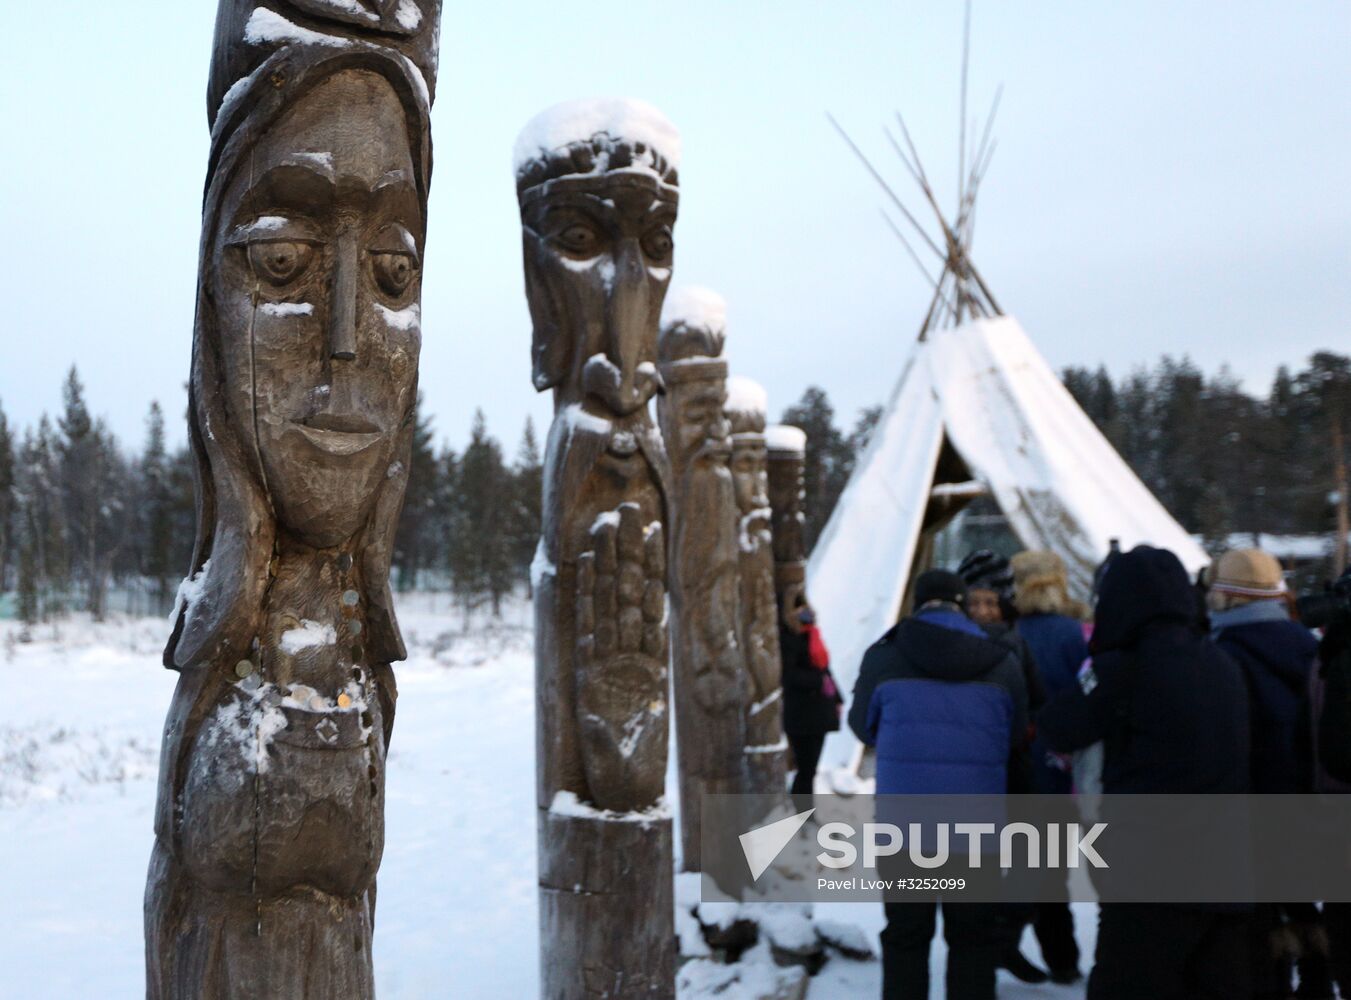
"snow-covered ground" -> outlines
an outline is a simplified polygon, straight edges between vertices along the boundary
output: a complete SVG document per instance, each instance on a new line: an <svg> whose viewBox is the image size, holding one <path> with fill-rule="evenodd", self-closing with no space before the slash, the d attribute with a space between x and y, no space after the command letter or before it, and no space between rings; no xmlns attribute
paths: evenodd
<svg viewBox="0 0 1351 1000"><path fill-rule="evenodd" d="M513 602L498 622L481 615L468 622L443 596L419 595L401 604L400 617L411 658L397 668L400 696L388 771L386 847L381 872L375 948L378 988L382 999L527 1000L537 994L537 934L535 885L533 670L528 606ZM18 625L0 621L0 680L10 708L0 720L0 862L6 887L0 902L0 998L133 998L143 993L141 898L150 846L160 728L176 676L159 665L167 624L159 619L122 619L98 624L78 620L36 629L31 643L17 642ZM877 996L880 964L836 958L812 981L811 1000ZM875 943L881 907L839 904L818 909L819 917L860 926ZM1008 980L1000 997L1077 998L1083 990L1025 987ZM1079 924L1090 955L1092 907L1081 907ZM942 945L935 947L935 996L941 996ZM738 1000L734 987L717 996Z"/></svg>

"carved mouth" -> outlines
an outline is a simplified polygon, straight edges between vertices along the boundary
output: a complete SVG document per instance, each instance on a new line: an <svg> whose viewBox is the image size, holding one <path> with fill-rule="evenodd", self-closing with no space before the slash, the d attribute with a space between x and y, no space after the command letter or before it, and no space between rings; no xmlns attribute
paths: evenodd
<svg viewBox="0 0 1351 1000"><path fill-rule="evenodd" d="M710 460L719 462L729 460L732 454L731 445L721 440L720 442L707 444L701 449L701 457Z"/></svg>
<svg viewBox="0 0 1351 1000"><path fill-rule="evenodd" d="M333 455L348 456L365 450L380 441L384 435L382 430L372 422L358 415L327 413L318 413L294 425L307 440L320 449Z"/></svg>

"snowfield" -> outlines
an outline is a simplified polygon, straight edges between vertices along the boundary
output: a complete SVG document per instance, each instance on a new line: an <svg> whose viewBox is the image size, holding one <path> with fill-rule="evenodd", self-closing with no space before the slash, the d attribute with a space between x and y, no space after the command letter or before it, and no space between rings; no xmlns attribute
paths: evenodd
<svg viewBox="0 0 1351 1000"><path fill-rule="evenodd" d="M507 605L499 621L481 613L467 620L443 595L416 595L399 606L410 659L396 668L400 695L388 766L386 845L380 875L374 952L381 1000L530 1000L537 990L533 662L529 606L521 600ZM20 643L17 623L0 621L0 674L11 708L0 721L0 849L8 890L0 906L0 997L48 1000L143 996L142 893L151 844L160 729L177 675L159 665L168 626L162 619L124 618L97 624L78 618L34 630L32 642ZM811 983L810 1000L877 996L881 965L835 957ZM881 905L818 906L817 919L859 927L875 948ZM681 996L745 997L744 987L690 968ZM1001 980L1001 997L1077 998L1082 989L1023 987ZM1090 955L1092 907L1078 907L1081 933ZM941 996L942 945L935 946L935 996Z"/></svg>

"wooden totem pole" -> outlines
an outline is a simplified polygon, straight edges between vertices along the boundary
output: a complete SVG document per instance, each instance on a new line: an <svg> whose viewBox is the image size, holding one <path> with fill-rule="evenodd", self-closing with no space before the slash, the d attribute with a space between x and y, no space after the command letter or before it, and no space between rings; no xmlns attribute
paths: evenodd
<svg viewBox="0 0 1351 1000"><path fill-rule="evenodd" d="M663 316L658 356L667 394L658 403L659 422L672 464L671 561L672 658L681 806L682 867L688 871L700 871L702 795L746 792L744 753L745 731L746 667L739 640L739 578L736 497L730 468L731 444L725 412L727 364L721 357L725 335L725 304L714 292L686 287L669 296Z"/></svg>
<svg viewBox="0 0 1351 1000"><path fill-rule="evenodd" d="M679 135L655 109L634 100L571 102L544 112L527 125L516 145L515 166L524 248L525 281L533 328L533 379L536 390L553 390L555 408L545 458L542 537L535 565L538 826L542 997L559 1000L674 998L673 865L671 819L663 795L668 750L666 588L667 457L648 404L662 386L656 366L659 318L671 272L678 189Z"/></svg>
<svg viewBox="0 0 1351 1000"><path fill-rule="evenodd" d="M765 437L767 398L761 385L740 375L729 379L726 409L732 437L731 467L737 504L740 590L740 639L750 689L745 704L747 791L756 794L781 794L786 788L787 746L782 727L782 673L775 591L775 563L772 545L772 516L769 496L767 447Z"/></svg>
<svg viewBox="0 0 1351 1000"><path fill-rule="evenodd" d="M781 620L787 620L805 593L805 572L807 552L805 548L803 503L806 435L798 428L786 425L774 425L767 429L769 499L772 513L772 538L776 596Z"/></svg>
<svg viewBox="0 0 1351 1000"><path fill-rule="evenodd" d="M182 588L164 663L180 673L164 731L152 858L145 898L147 996L156 1000L371 997L375 877L382 855L385 765L396 694L390 663L405 657L388 588L391 549L408 473L420 340L420 276L431 160L429 130L440 15L440 0L404 0L396 5L315 0L221 0L208 92L211 145L204 205L190 389L190 436L197 468L197 529L192 575Z"/></svg>

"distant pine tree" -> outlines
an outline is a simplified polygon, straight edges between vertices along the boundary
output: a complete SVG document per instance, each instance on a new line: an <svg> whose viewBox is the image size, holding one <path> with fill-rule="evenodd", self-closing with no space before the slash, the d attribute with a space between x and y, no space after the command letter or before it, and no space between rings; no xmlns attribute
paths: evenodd
<svg viewBox="0 0 1351 1000"><path fill-rule="evenodd" d="M69 582L69 549L61 491L59 487L55 437L49 418L42 414L36 432L26 431L20 451L18 501L22 537L33 561L32 584L35 590L39 617L45 619L64 610Z"/></svg>
<svg viewBox="0 0 1351 1000"><path fill-rule="evenodd" d="M873 407L862 410L848 438L834 424L835 412L824 389L814 386L808 388L798 402L784 411L781 422L802 429L807 436L804 470L804 542L809 553L829 518L852 473L854 465L881 417L881 407Z"/></svg>
<svg viewBox="0 0 1351 1000"><path fill-rule="evenodd" d="M17 509L15 456L13 438L4 412L0 407L0 593L8 589L15 553L15 537L17 526Z"/></svg>
<svg viewBox="0 0 1351 1000"><path fill-rule="evenodd" d="M174 451L168 462L168 489L170 500L170 553L168 559L171 587L174 580L187 575L192 563L193 549L196 537L196 509L195 464L190 446L182 446Z"/></svg>
<svg viewBox="0 0 1351 1000"><path fill-rule="evenodd" d="M471 607L484 597L490 600L495 615L500 613L501 598L512 590L513 567L509 527L509 509L504 511L502 499L510 493L510 477L503 461L501 447L488 433L483 412L475 412L470 441L458 463L455 501L458 508L457 529L452 540L452 574L466 607Z"/></svg>
<svg viewBox="0 0 1351 1000"><path fill-rule="evenodd" d="M39 593L38 564L34 544L26 539L20 547L17 585L18 595L18 611L20 619L28 629L37 624L41 616L41 607Z"/></svg>
<svg viewBox="0 0 1351 1000"><path fill-rule="evenodd" d="M171 559L173 548L174 518L172 485L168 458L165 446L165 430L163 414L158 402L152 402L146 418L147 436L145 447L139 463L139 499L137 544L139 572L153 582L156 604L161 613L168 611L171 578L173 574Z"/></svg>
<svg viewBox="0 0 1351 1000"><path fill-rule="evenodd" d="M530 584L530 571L541 530L541 513L543 478L543 466L532 420L527 417L512 474L512 514L509 543L514 571L518 578Z"/></svg>
<svg viewBox="0 0 1351 1000"><path fill-rule="evenodd" d="M423 395L419 392L415 405L413 438L410 456L409 478L405 494L404 505L394 542L394 560L397 572L396 585L401 592L416 588L421 571L431 568L438 562L436 549L437 535L434 525L438 496L443 486L438 465L432 447L432 420L423 410Z"/></svg>

